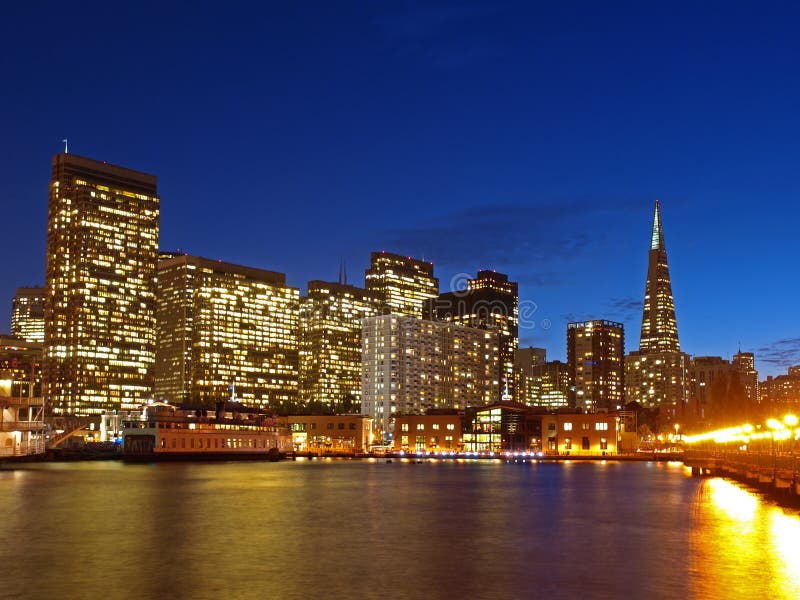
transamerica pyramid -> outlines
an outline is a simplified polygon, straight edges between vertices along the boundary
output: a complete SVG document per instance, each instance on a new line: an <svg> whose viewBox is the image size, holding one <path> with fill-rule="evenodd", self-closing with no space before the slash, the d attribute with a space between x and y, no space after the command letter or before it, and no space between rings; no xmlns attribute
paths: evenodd
<svg viewBox="0 0 800 600"><path fill-rule="evenodd" d="M656 199L655 206L643 311L640 345L640 353L680 352L675 312L661 218L660 203Z"/></svg>

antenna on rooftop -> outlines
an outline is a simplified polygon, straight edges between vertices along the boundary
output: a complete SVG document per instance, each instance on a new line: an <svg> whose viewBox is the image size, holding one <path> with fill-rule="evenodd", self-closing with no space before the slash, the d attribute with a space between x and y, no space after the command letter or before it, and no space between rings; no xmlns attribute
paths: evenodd
<svg viewBox="0 0 800 600"><path fill-rule="evenodd" d="M66 138L61 141L65 144L65 148L64 153L67 154L68 152L68 139Z"/></svg>

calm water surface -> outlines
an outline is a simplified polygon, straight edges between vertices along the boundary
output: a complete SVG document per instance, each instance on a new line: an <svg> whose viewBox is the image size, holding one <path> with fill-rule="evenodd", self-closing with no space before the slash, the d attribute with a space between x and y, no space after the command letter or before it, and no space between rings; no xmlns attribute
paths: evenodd
<svg viewBox="0 0 800 600"><path fill-rule="evenodd" d="M0 470L0 595L4 598L416 598L710 598L800 599L800 517L722 479L696 479L678 464L628 463L513 464L485 462L392 463L342 460L305 462L129 465L116 462L43 464L15 470Z"/></svg>

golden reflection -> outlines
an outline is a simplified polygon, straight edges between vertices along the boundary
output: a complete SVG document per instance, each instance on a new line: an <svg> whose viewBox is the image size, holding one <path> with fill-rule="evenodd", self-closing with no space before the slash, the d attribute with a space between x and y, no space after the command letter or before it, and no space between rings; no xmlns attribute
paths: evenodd
<svg viewBox="0 0 800 600"><path fill-rule="evenodd" d="M747 522L752 521L758 507L758 500L754 495L735 485L723 479L716 478L709 480L708 485L712 494L712 499L715 505L724 511L727 515L736 520L742 522Z"/></svg>
<svg viewBox="0 0 800 600"><path fill-rule="evenodd" d="M751 598L792 599L800 598L800 515L787 513L767 499L736 484L720 478L711 478L702 482L698 487L692 518L689 554L692 597L706 599Z"/></svg>
<svg viewBox="0 0 800 600"><path fill-rule="evenodd" d="M780 563L776 568L782 572L787 590L795 598L800 598L800 517L787 515L774 507L771 513L771 541Z"/></svg>

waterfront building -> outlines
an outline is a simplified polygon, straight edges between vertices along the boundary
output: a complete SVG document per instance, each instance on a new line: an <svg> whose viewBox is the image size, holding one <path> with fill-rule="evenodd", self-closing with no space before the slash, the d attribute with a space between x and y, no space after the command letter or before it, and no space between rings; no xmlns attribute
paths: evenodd
<svg viewBox="0 0 800 600"><path fill-rule="evenodd" d="M464 416L464 411L428 411L425 415L396 415L395 422L394 452L426 453L440 453L461 452L463 448L462 436Z"/></svg>
<svg viewBox="0 0 800 600"><path fill-rule="evenodd" d="M158 262L157 338L155 392L157 400L211 406L228 397L248 405L278 409L294 405L298 398L299 358L299 289L286 285L285 274L188 255L178 255Z"/></svg>
<svg viewBox="0 0 800 600"><path fill-rule="evenodd" d="M11 335L29 342L44 343L44 309L46 296L44 287L19 287L12 301Z"/></svg>
<svg viewBox="0 0 800 600"><path fill-rule="evenodd" d="M20 398L42 398L42 367L43 347L41 343L29 342L12 336L0 335L0 379L2 387L1 395Z"/></svg>
<svg viewBox="0 0 800 600"><path fill-rule="evenodd" d="M541 416L535 415L527 405L506 401L467 410L465 416L463 440L464 450L468 452L495 453L508 451L537 452L541 450Z"/></svg>
<svg viewBox="0 0 800 600"><path fill-rule="evenodd" d="M467 279L466 289L450 291L424 302L424 317L428 319L452 322L471 327L494 331L498 333L499 351L498 379L501 383L496 400L500 400L502 394L508 393L511 397L516 397L514 370L515 352L518 347L518 284L509 280L507 275L488 270L480 270L475 278Z"/></svg>
<svg viewBox="0 0 800 600"><path fill-rule="evenodd" d="M618 453L618 434L620 426L620 418L617 413L594 413L588 414L559 412L554 414L549 414L542 417L542 433L544 437L544 452L548 454L566 456L597 456L612 455Z"/></svg>
<svg viewBox="0 0 800 600"><path fill-rule="evenodd" d="M570 405L592 413L598 410L619 410L625 402L624 385L624 327L622 323L603 320L591 320L585 322L569 323L567 327L567 359L570 383Z"/></svg>
<svg viewBox="0 0 800 600"><path fill-rule="evenodd" d="M371 265L365 272L365 289L378 293L382 300L381 313L407 316L422 317L424 300L437 297L439 290L439 281L434 275L433 263L383 251L371 253Z"/></svg>
<svg viewBox="0 0 800 600"><path fill-rule="evenodd" d="M447 322L439 322L395 315L381 315L364 319L362 334L362 413L375 418L375 428L385 439L389 439L395 414L421 414L432 408L462 409L468 406L480 406L492 401L496 397L499 384L497 380L499 353L496 333Z"/></svg>
<svg viewBox="0 0 800 600"><path fill-rule="evenodd" d="M647 272L639 349L630 353L625 359L625 382L626 398L628 402L636 402L645 407L666 406L672 411L682 414L689 397L689 357L680 351L676 318L661 217L660 204L656 199L655 205Z"/></svg>
<svg viewBox="0 0 800 600"><path fill-rule="evenodd" d="M0 457L22 456L43 453L45 449L44 426L44 405L41 393L42 383L42 344L12 337L0 335Z"/></svg>
<svg viewBox="0 0 800 600"><path fill-rule="evenodd" d="M56 414L91 415L114 409L133 409L152 396L155 353L155 282L159 229L159 201L156 176L70 154L63 153L54 156L49 198L46 267L44 366L45 395Z"/></svg>
<svg viewBox="0 0 800 600"><path fill-rule="evenodd" d="M303 404L321 404L337 410L343 407L348 411L359 410L361 396L362 340L362 319L378 314L381 304L381 296L377 293L341 283L310 281L308 285L307 297L302 299L300 314L300 397Z"/></svg>
<svg viewBox="0 0 800 600"><path fill-rule="evenodd" d="M288 424L292 433L293 445L296 452L307 452L319 454L359 454L368 452L375 438L373 431L373 420L370 416L360 415L293 415L288 417Z"/></svg>
<svg viewBox="0 0 800 600"><path fill-rule="evenodd" d="M750 352L744 352L740 351L732 357L732 363L736 368L740 376L740 380L744 386L749 400L756 404L760 402L758 372L755 368L755 362L754 353Z"/></svg>

